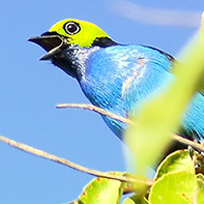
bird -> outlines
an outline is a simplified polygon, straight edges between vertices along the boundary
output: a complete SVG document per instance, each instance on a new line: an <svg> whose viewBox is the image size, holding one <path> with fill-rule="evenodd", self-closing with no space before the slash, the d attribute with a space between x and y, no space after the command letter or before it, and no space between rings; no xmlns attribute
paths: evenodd
<svg viewBox="0 0 204 204"><path fill-rule="evenodd" d="M122 117L128 118L131 112L137 112L141 104L150 97L153 93L158 91L175 78L172 72L172 66L177 60L169 54L153 46L137 44L122 44L115 41L99 27L92 23L85 21L74 19L66 19L58 22L51 27L50 30L38 36L29 38L30 41L42 47L47 52L40 60L50 60L52 64L60 68L67 74L77 80L83 92L92 104L112 113ZM186 137L192 140L202 141L204 137L204 97L201 92L197 92L192 100L183 116L181 124L182 128L181 132ZM119 139L123 140L124 131L128 128L128 124L109 117L101 115L105 122L112 131Z"/></svg>

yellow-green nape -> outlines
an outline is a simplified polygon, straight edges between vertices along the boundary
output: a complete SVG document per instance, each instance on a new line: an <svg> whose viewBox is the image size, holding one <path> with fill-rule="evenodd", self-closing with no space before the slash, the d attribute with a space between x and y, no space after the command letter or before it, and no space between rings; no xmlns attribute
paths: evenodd
<svg viewBox="0 0 204 204"><path fill-rule="evenodd" d="M96 38L101 38L105 37L110 38L103 30L94 24L89 22L73 19L67 19L60 21L51 27L49 31L52 32L56 32L60 35L67 37L70 44L76 44L80 46L81 47L91 47L93 43ZM76 30L76 32L71 33L67 31L66 25L70 25L70 23L72 23L77 26L78 26L78 30Z"/></svg>

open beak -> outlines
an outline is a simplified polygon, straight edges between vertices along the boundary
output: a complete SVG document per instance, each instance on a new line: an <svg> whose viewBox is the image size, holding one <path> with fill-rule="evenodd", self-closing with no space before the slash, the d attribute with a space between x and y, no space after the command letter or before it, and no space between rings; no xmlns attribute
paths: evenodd
<svg viewBox="0 0 204 204"><path fill-rule="evenodd" d="M39 59L42 60L49 60L53 59L56 55L60 54L67 46L68 48L68 43L66 39L54 32L45 32L47 33L43 33L41 36L33 37L29 38L28 41L33 42L37 44L47 51L47 53Z"/></svg>

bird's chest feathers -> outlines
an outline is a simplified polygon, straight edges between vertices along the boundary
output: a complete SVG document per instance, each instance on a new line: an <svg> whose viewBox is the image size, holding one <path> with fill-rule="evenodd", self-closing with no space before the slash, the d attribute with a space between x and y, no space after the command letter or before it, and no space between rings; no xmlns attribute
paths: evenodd
<svg viewBox="0 0 204 204"><path fill-rule="evenodd" d="M117 108L121 110L121 107L126 113L126 108L128 111L134 102L134 104L137 102L150 92L151 86L147 80L156 77L157 73L151 74L150 64L152 61L147 56L135 49L128 49L123 46L114 46L109 48L102 48L96 52L92 53L86 61L85 66L86 64L85 74L83 80L81 80L81 86L84 92L91 102L94 104L109 110ZM152 79L152 86L155 82Z"/></svg>

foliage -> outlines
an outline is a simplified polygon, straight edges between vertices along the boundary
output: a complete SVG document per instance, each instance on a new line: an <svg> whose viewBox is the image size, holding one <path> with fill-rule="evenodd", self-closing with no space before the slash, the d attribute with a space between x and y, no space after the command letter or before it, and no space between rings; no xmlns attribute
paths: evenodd
<svg viewBox="0 0 204 204"><path fill-rule="evenodd" d="M102 178L96 178L91 181L84 189L78 200L77 200L68 204L98 204L102 203L111 204L119 204L123 193L131 192L135 194L123 200L123 204L167 204L165 203L172 204L176 203L179 204L188 204L195 203L200 204L204 202L204 176L201 174L196 174L195 167L196 162L197 164L197 159L200 154L194 151L193 154L187 150L179 150L172 153L164 159L157 169L154 181L152 185L144 190L146 191L142 193L135 192L134 185L130 186L131 185L117 180ZM118 172L112 172L112 174L122 175L122 173Z"/></svg>

